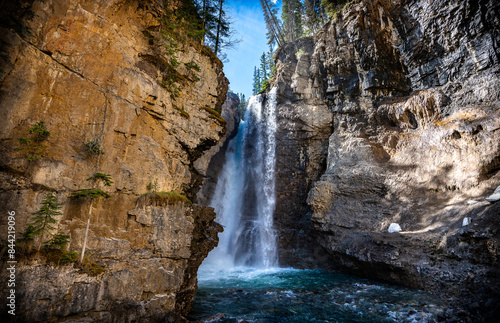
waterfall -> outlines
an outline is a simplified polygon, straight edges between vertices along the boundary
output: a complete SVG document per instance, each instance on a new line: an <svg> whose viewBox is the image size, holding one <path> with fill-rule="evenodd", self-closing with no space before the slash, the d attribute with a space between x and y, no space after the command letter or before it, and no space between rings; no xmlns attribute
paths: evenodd
<svg viewBox="0 0 500 323"><path fill-rule="evenodd" d="M237 136L229 142L224 165L218 181L214 195L210 204L215 210L217 214L217 221L224 226L224 232L219 235L219 245L208 256L203 264L221 269L242 266L269 268L277 265L277 254L276 237L273 228L273 215L275 208L275 161L276 139L276 90L274 87L269 93L265 101L261 95L250 97L245 116L245 121L241 122Z"/></svg>

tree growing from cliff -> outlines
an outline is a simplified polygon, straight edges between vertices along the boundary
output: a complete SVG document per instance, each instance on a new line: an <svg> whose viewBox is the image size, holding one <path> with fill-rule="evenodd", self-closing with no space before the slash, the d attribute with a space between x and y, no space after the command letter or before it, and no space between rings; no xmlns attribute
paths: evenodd
<svg viewBox="0 0 500 323"><path fill-rule="evenodd" d="M52 192L47 194L44 198L38 211L33 213L34 216L23 234L23 241L33 241L38 236L40 237L37 249L38 252L44 242L47 242L43 239L49 236L52 236L50 232L55 229L52 225L58 222L55 217L62 214L59 210L61 209L61 205L58 201L56 195Z"/></svg>
<svg viewBox="0 0 500 323"><path fill-rule="evenodd" d="M335 16L342 8L344 6L350 2L350 0L321 0L321 5L330 18L335 17Z"/></svg>
<svg viewBox="0 0 500 323"><path fill-rule="evenodd" d="M269 87L270 81L274 76L276 72L276 67L274 63L274 57L273 46L271 45L268 53L264 52L261 56L259 68L254 67L253 86L253 96L265 90Z"/></svg>
<svg viewBox="0 0 500 323"><path fill-rule="evenodd" d="M223 61L226 59L225 50L232 49L242 40L234 38L236 36L236 32L232 27L232 22L227 12L225 0L199 0L194 3L198 8L199 15L201 18L201 28L203 36L201 40L201 43L210 47L216 55Z"/></svg>
<svg viewBox="0 0 500 323"><path fill-rule="evenodd" d="M89 200L89 210L87 216L87 220L83 243L80 258L80 262L82 263L84 258L88 236L89 227L92 213L93 203L98 200L102 198L108 198L111 196L109 194L95 187L99 183L109 187L113 182L110 176L102 173L97 172L87 179L88 181L92 181L94 188L90 189L81 189L74 192L70 194L69 199L74 200L83 198Z"/></svg>
<svg viewBox="0 0 500 323"><path fill-rule="evenodd" d="M297 0L282 0L282 19L284 27L285 40L289 41L293 41L299 38L303 35L302 19L303 15L303 6L301 1Z"/></svg>
<svg viewBox="0 0 500 323"><path fill-rule="evenodd" d="M267 0L259 0L262 8L264 18L266 23L268 43L271 44L276 44L281 47L285 42L284 34L282 26L280 21L277 17L278 9L277 5L271 1Z"/></svg>
<svg viewBox="0 0 500 323"><path fill-rule="evenodd" d="M305 0L304 4L305 16L305 20L304 24L310 34L314 34L324 22L325 13L320 0Z"/></svg>
<svg viewBox="0 0 500 323"><path fill-rule="evenodd" d="M50 131L46 128L44 121L40 121L27 130L31 137L27 138L23 137L18 139L21 146L16 150L24 151L26 152L26 156L29 161L39 160L43 157L45 148L42 143L51 135Z"/></svg>

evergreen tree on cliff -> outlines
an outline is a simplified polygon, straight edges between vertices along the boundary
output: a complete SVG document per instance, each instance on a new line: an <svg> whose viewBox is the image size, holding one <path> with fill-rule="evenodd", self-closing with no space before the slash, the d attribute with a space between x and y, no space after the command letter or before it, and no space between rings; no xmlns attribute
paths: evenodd
<svg viewBox="0 0 500 323"><path fill-rule="evenodd" d="M285 39L288 41L293 41L299 38L303 35L302 19L303 13L303 6L300 0L283 0L282 13L282 19L284 27L285 33Z"/></svg>
<svg viewBox="0 0 500 323"><path fill-rule="evenodd" d="M204 0L201 7L201 15L203 19L203 26L205 34L203 42L205 44L212 48L213 51L223 62L225 58L224 50L231 49L235 47L240 41L240 40L234 38L236 31L231 26L232 23L230 18L227 14L225 6L225 0L218 0L214 3L208 0Z"/></svg>
<svg viewBox="0 0 500 323"><path fill-rule="evenodd" d="M321 0L305 0L304 4L305 8L305 25L308 30L309 34L315 33L324 22L324 15L325 15L323 7L321 5Z"/></svg>
<svg viewBox="0 0 500 323"><path fill-rule="evenodd" d="M277 43L279 47L285 43L284 34L282 28L281 23L277 17L278 9L276 5L272 2L268 0L260 0L261 5L265 21L266 22L268 43L271 44Z"/></svg>
<svg viewBox="0 0 500 323"><path fill-rule="evenodd" d="M32 218L33 222L29 224L24 234L25 241L33 240L35 236L40 236L40 240L37 249L39 251L46 236L51 235L50 231L54 230L53 224L58 223L54 217L62 214L59 210L61 209L61 205L58 201L54 193L48 193L43 200L41 204L41 208L37 212L33 213L34 217Z"/></svg>

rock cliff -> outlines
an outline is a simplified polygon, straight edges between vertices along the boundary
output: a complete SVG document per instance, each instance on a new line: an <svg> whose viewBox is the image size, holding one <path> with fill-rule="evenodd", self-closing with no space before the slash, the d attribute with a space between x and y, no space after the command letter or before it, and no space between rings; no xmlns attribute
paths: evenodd
<svg viewBox="0 0 500 323"><path fill-rule="evenodd" d="M213 146L202 155L194 164L195 167L203 178L203 182L200 190L197 195L197 202L203 205L209 205L213 196L217 182L223 166L228 145L230 140L237 134L242 115L241 117L238 107L240 102L238 95L229 91L227 94L227 98L222 107L222 111L221 116L227 121L226 128L227 132L220 140L217 144Z"/></svg>
<svg viewBox="0 0 500 323"><path fill-rule="evenodd" d="M277 158L278 177L275 221L278 225L282 263L308 266L325 264L381 279L445 294L472 318L494 317L500 295L499 255L500 251L499 205L485 200L500 184L500 54L499 5L497 1L364 0L351 2L315 36L287 44L278 50L276 85L279 90L279 110L280 128ZM398 233L387 233L390 223L398 223L403 229ZM468 218L471 224L463 226L464 218ZM329 253L324 256L317 243ZM310 255L301 264L301 255Z"/></svg>
<svg viewBox="0 0 500 323"><path fill-rule="evenodd" d="M62 215L58 216L55 230L71 236L69 250L79 251L83 243L89 204L86 200L69 201L68 196L74 191L92 186L86 179L98 172L110 175L114 183L104 189L112 197L94 202L86 253L91 261L106 269L98 276L88 275L76 265L57 266L46 263L44 258L18 259L16 284L17 302L16 318L21 322L78 320L127 322L160 320L168 313L187 314L196 288L196 272L203 259L217 243L217 233L222 228L213 222L216 214L209 208L156 196L153 191L177 192L193 200L207 165L195 161L226 133L225 122L218 115L226 96L228 82L222 72L222 63L206 48L193 43L179 43L174 71L167 69L172 54L164 51L159 21L167 6L175 6L175 1L117 1L53 0L2 3L0 94L0 204L3 212L16 211L16 232L19 237L46 194L53 191L62 205ZM50 136L38 147L23 147L21 138L30 137L29 128L43 120ZM0 226L2 241L7 231L7 219L2 215ZM169 84L169 73L176 73L178 79ZM36 157L30 162L27 152ZM1 286L5 294L7 286Z"/></svg>

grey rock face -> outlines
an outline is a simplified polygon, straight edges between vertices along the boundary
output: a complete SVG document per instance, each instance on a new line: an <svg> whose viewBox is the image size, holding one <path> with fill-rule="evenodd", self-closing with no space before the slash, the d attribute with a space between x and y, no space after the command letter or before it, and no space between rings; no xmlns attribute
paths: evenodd
<svg viewBox="0 0 500 323"><path fill-rule="evenodd" d="M198 203L205 205L209 204L214 192L218 177L224 164L226 151L230 140L236 135L240 123L241 117L238 110L238 106L240 102L239 98L235 93L227 92L227 98L222 107L222 111L221 115L227 123L226 126L226 132L219 142L204 153L194 164L196 170L203 176L203 180L201 188L197 195Z"/></svg>
<svg viewBox="0 0 500 323"><path fill-rule="evenodd" d="M285 45L277 53L277 77L275 82L280 94L279 111L282 122L277 167L282 172L279 177L276 222L283 233L279 240L287 240L285 232L301 233L296 223L313 223L314 228L305 235L314 236L333 258L317 257L316 263L327 262L331 265L390 281L453 295L458 300L475 299L483 306L481 315L493 311L488 299L498 299L500 227L498 221L498 205L483 201L500 184L500 64L499 5L497 1L366 1L352 2L313 38L306 38ZM280 244L281 248L316 250L313 243L304 238L294 245ZM399 223L405 232L392 235L386 232L391 223ZM471 218L471 225L462 228L463 217ZM325 108L308 116L311 106ZM315 263L314 259L305 258L305 264ZM280 249L280 254L287 255L290 251ZM483 202L468 204L471 199ZM475 272L472 278L466 270ZM308 205L302 204L306 195Z"/></svg>

